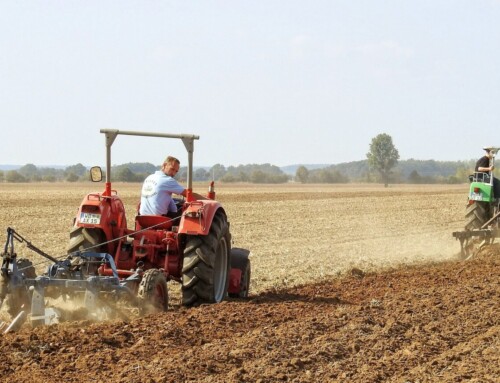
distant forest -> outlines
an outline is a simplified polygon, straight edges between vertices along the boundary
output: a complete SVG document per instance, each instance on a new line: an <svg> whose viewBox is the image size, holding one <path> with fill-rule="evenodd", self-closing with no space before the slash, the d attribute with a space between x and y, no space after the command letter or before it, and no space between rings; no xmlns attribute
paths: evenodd
<svg viewBox="0 0 500 383"><path fill-rule="evenodd" d="M475 160L465 161L450 161L418 160L411 159L398 162L391 173L390 180L393 184L403 183L420 184L432 184L436 183L449 184L463 183L468 182L468 175L472 173L475 165ZM307 170L305 183L337 183L356 182L377 183L382 182L379 178L379 174L370 168L367 160L358 161L326 166L319 169ZM300 165L298 166L294 177L300 179L299 174Z"/></svg>
<svg viewBox="0 0 500 383"><path fill-rule="evenodd" d="M358 161L333 165L293 165L280 168L270 164L252 164L226 167L220 163L208 168L195 168L193 174L193 181L206 181L213 180L230 183L241 182L262 184L267 183L273 184L290 182L313 183L340 183L359 182L376 183L380 182L377 173L369 168L367 160ZM441 183L462 183L467 182L467 177L473 170L476 161L442 161L410 159L398 162L391 175L391 183L407 183L418 184ZM38 167L32 164L27 164L16 169L6 170L0 170L0 182L18 183L31 182L79 182L89 180L89 169L81 163L63 168ZM150 163L129 163L113 166L111 170L112 182L142 182L147 176L160 168ZM182 182L186 181L187 175L187 167L182 167L176 178Z"/></svg>

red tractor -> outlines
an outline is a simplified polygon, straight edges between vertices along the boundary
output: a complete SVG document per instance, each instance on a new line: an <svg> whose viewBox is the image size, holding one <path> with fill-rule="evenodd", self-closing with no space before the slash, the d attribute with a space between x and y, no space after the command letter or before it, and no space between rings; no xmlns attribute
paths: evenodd
<svg viewBox="0 0 500 383"><path fill-rule="evenodd" d="M118 276L137 297L155 310L166 310L168 302L167 281L172 280L182 283L182 304L188 306L203 303L218 303L228 295L234 297L245 297L249 294L250 270L249 250L231 248L230 226L224 207L216 201L212 181L206 200L195 200L192 195L193 154L194 142L200 136L181 134L182 135L112 130L99 131L105 134L106 152L106 180L104 193L89 193L81 203L71 232L68 253L73 254L89 252L110 254L115 263L97 261L94 267L87 267L86 275L101 277ZM181 139L188 152L187 183L187 197L176 201L181 213L178 218L172 219L164 216L136 215L132 229L128 228L124 205L117 192L111 188L111 146L118 135L140 136ZM102 171L98 166L91 169L92 181L102 181Z"/></svg>

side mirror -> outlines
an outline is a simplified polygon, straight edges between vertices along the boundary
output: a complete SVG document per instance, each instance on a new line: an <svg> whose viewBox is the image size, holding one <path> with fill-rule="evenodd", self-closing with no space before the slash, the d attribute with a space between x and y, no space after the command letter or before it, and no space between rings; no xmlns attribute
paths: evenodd
<svg viewBox="0 0 500 383"><path fill-rule="evenodd" d="M91 182L101 182L102 180L102 171L100 167L99 166L95 166L90 169Z"/></svg>

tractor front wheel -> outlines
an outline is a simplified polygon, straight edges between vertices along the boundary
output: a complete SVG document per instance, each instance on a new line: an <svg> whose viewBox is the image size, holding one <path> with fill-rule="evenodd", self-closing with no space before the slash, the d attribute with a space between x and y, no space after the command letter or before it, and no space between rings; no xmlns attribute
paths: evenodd
<svg viewBox="0 0 500 383"><path fill-rule="evenodd" d="M79 251L83 252L90 251L98 253L101 252L107 252L104 245L100 245L105 242L105 236L101 229L93 229L74 226L70 232L70 241L67 248L67 253L70 254ZM83 271L87 275L97 275L97 271L100 266L97 264L91 264Z"/></svg>
<svg viewBox="0 0 500 383"><path fill-rule="evenodd" d="M168 292L166 279L162 271L155 269L149 269L144 274L139 286L137 295L140 303L140 312L144 315L167 310L168 306Z"/></svg>
<svg viewBox="0 0 500 383"><path fill-rule="evenodd" d="M76 226L71 229L70 234L70 241L67 248L67 253L69 254L74 252L79 251L91 250L95 252L99 252L102 250L102 246L99 245L104 242L104 234L101 230L95 229L90 229Z"/></svg>
<svg viewBox="0 0 500 383"><path fill-rule="evenodd" d="M182 274L182 305L189 306L200 303L220 303L226 296L229 282L230 260L230 253L231 249L229 227L226 217L223 213L217 213L214 218L208 235L204 236L189 236L185 247Z"/></svg>

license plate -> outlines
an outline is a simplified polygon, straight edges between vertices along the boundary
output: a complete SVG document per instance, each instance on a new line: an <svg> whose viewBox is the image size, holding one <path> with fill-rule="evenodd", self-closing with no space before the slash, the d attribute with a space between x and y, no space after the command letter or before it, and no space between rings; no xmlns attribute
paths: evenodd
<svg viewBox="0 0 500 383"><path fill-rule="evenodd" d="M469 197L473 200L478 201L482 201L483 199L483 197L481 193L471 193L471 197Z"/></svg>
<svg viewBox="0 0 500 383"><path fill-rule="evenodd" d="M82 212L80 216L80 223L91 224L99 224L100 222L101 216L100 214L88 213L84 213Z"/></svg>

